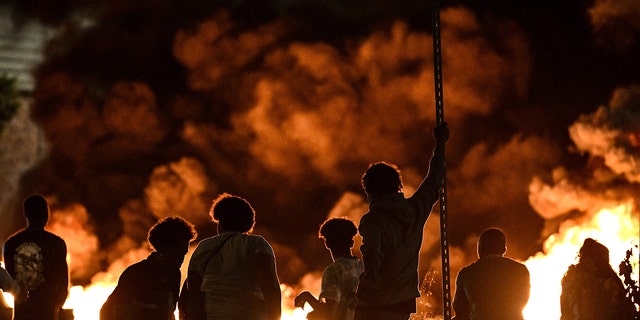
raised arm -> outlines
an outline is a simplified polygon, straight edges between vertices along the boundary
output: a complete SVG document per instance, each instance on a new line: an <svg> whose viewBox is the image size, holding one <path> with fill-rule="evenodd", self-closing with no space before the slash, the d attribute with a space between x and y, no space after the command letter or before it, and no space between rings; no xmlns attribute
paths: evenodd
<svg viewBox="0 0 640 320"><path fill-rule="evenodd" d="M417 189L415 193L410 197L412 201L416 201L423 206L423 211L429 213L432 205L437 201L439 191L442 187L443 180L445 172L445 145L449 137L449 130L446 123L443 124L435 128L433 132L434 139L436 143L429 164L428 174Z"/></svg>

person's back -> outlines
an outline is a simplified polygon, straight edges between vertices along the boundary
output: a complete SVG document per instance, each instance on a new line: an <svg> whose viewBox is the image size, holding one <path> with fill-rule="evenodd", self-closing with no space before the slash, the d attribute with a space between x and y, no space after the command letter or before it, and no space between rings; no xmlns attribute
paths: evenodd
<svg viewBox="0 0 640 320"><path fill-rule="evenodd" d="M633 319L634 307L632 302L625 297L625 291L623 283L609 264L609 252L605 246L588 237L580 250L580 263L570 266L561 281L562 288L561 301L561 320L628 320Z"/></svg>
<svg viewBox="0 0 640 320"><path fill-rule="evenodd" d="M253 257L256 252L273 252L265 239L259 236L230 232L217 237L205 240L198 247L206 252L210 245L222 246L216 254L204 263L202 289L205 293L205 297L208 319L218 319L233 318L244 313L246 319L262 319L266 313L264 306L264 297L258 283L256 272ZM225 241L224 246L220 242Z"/></svg>
<svg viewBox="0 0 640 320"><path fill-rule="evenodd" d="M499 229L489 229L482 234L478 242L478 251L480 259L459 271L456 281L456 290L453 305L458 320L523 320L522 312L528 300L530 291L530 277L529 272L525 265L503 256L506 250L504 234Z"/></svg>
<svg viewBox="0 0 640 320"><path fill-rule="evenodd" d="M161 219L148 231L148 241L154 250L147 258L128 267L120 276L116 287L100 310L100 320L173 320L179 294L181 274L180 267L189 248L189 243L198 235L194 227L190 222L178 216Z"/></svg>
<svg viewBox="0 0 640 320"><path fill-rule="evenodd" d="M396 166L381 162L370 165L362 178L362 184L369 201L369 210L360 220L359 231L363 240L361 248L365 270L361 277L356 296L357 300L355 318L359 320L384 319L408 319L411 313L416 311L416 298L420 295L418 289L418 263L424 225L434 205L439 200L438 193L442 185L442 178L444 174L444 145L448 139L449 133L448 129L445 123L434 130L436 144L429 166L429 172L414 194L408 198L404 198L400 173Z"/></svg>
<svg viewBox="0 0 640 320"><path fill-rule="evenodd" d="M423 227L429 214L430 210L420 210L404 197L403 193L398 193L377 197L371 197L370 211L363 216L360 225L360 232L364 239L361 249L365 258L365 271L377 270L377 275L364 274L358 292L358 298L361 305L371 304L393 304L416 298L419 294L417 287L418 281L418 258L422 240ZM375 242L380 243L379 247L374 249L369 245ZM433 196L434 202L437 196ZM380 237L376 241L374 237Z"/></svg>
<svg viewBox="0 0 640 320"><path fill-rule="evenodd" d="M210 216L218 225L218 235L202 240L194 252L189 263L187 280L180 295L178 306L181 314L181 319L216 320L230 319L245 320L278 320L281 315L281 294L276 270L275 255L271 246L263 237L249 234L255 225L255 211L245 199L225 193L221 195L214 201L210 211Z"/></svg>
<svg viewBox="0 0 640 320"><path fill-rule="evenodd" d="M470 302L470 319L503 320L510 320L523 319L522 313L524 290L529 287L528 272L525 266L508 258L497 256L491 256L482 258L461 270L458 276L458 285L463 288Z"/></svg>
<svg viewBox="0 0 640 320"><path fill-rule="evenodd" d="M46 201L41 195L34 195L27 198L24 203L25 215L29 227L10 236L4 244L3 253L7 270L20 286L20 294L15 300L15 320L27 319L32 320L44 320L57 319L60 310L68 294L68 267L66 261L67 250L64 240L54 234L43 229L48 221L49 208Z"/></svg>
<svg viewBox="0 0 640 320"><path fill-rule="evenodd" d="M354 244L353 238L357 233L357 227L351 219L345 217L341 218L330 218L321 225L318 236L323 239L326 248L330 251L333 262L324 269L322 276L321 292L318 300L308 291L301 292L295 299L295 306L304 307L305 303L309 303L314 310L307 315L307 319L313 320L317 319L326 320L350 320L354 319L356 291L359 284L359 278L364 268L362 261L351 254L351 250Z"/></svg>
<svg viewBox="0 0 640 320"><path fill-rule="evenodd" d="M355 296L356 291L359 281L359 277L363 270L363 264L357 257L343 257L338 259L327 267L323 272L322 291L320 295L320 299L328 300L331 299L338 302L335 314L335 320L350 320L354 318Z"/></svg>
<svg viewBox="0 0 640 320"><path fill-rule="evenodd" d="M167 320L172 313L179 293L180 277L179 269L169 267L160 263L158 255L154 253L146 259L130 266L120 275L118 284L101 309L100 320Z"/></svg>

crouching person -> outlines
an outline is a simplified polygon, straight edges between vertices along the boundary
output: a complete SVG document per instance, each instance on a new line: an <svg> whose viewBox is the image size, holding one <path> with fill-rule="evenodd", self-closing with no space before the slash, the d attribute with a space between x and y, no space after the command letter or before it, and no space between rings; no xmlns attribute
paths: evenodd
<svg viewBox="0 0 640 320"><path fill-rule="evenodd" d="M155 251L150 254L146 259L130 266L121 274L117 286L102 307L100 314L100 320L173 320L179 294L181 275L180 268L189 247L189 243L194 240L197 234L193 225L180 217L170 217L161 220L151 228L148 234L148 241Z"/></svg>

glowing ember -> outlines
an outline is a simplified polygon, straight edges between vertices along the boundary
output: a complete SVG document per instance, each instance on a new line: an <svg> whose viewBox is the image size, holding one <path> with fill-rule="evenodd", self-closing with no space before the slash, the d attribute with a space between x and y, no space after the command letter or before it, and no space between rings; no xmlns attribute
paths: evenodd
<svg viewBox="0 0 640 320"><path fill-rule="evenodd" d="M525 262L531 273L531 294L529 302L524 311L526 320L560 319L560 312L561 279L569 266L576 263L577 254L585 238L593 238L609 248L610 254L610 262L617 273L619 264L625 257L625 253L632 245L638 243L639 222L631 204L625 204L612 209L605 209L586 219L579 221L568 220L562 223L558 232L547 239L544 244L544 253L539 253ZM638 279L638 263L636 259L634 267L634 279Z"/></svg>

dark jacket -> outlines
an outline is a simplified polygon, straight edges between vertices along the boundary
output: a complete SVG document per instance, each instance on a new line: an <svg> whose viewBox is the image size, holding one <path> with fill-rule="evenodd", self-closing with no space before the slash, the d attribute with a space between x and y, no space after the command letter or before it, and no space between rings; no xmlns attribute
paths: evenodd
<svg viewBox="0 0 640 320"><path fill-rule="evenodd" d="M524 318L522 312L528 301L530 293L530 275L527 267L523 264L499 255L490 255L481 258L470 265L460 270L456 280L456 290L453 305L457 319L488 320L520 320Z"/></svg>
<svg viewBox="0 0 640 320"><path fill-rule="evenodd" d="M396 193L377 195L369 195L369 211L362 217L359 227L359 232L364 240L361 248L365 270L361 277L356 296L359 306L386 306L408 301L419 297L418 264L420 247L422 243L423 229L433 207L439 197L439 191L442 186L444 167L443 155L440 149L436 148L430 162L429 174L411 197L405 198L403 193Z"/></svg>
<svg viewBox="0 0 640 320"><path fill-rule="evenodd" d="M130 266L121 274L118 284L101 309L100 320L169 320L174 319L174 313L179 294L181 274L179 268L175 268L159 263L155 251L146 259Z"/></svg>

